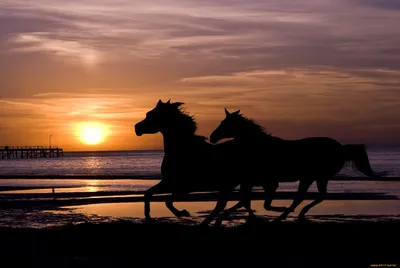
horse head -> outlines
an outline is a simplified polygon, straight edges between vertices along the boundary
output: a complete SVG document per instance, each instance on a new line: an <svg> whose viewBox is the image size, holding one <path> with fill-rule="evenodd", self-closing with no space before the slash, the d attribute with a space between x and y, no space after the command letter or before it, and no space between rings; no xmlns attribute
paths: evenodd
<svg viewBox="0 0 400 268"><path fill-rule="evenodd" d="M237 134L238 129L239 127L241 115L239 114L241 110L231 113L225 108L225 115L226 115L225 119L221 121L220 125L214 130L210 136L210 142L212 143L216 143L222 139L227 138L234 138Z"/></svg>
<svg viewBox="0 0 400 268"><path fill-rule="evenodd" d="M172 122L177 120L176 119L181 113L179 107L185 103L179 102L171 103L169 99L166 103L159 100L157 104L153 109L146 113L146 117L135 125L135 132L137 136L141 136L144 134L153 134L164 131Z"/></svg>

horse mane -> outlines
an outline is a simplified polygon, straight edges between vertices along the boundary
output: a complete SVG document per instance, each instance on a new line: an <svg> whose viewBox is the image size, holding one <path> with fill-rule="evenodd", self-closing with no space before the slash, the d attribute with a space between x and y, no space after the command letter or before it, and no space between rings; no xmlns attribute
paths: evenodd
<svg viewBox="0 0 400 268"><path fill-rule="evenodd" d="M179 126L181 131L184 131L193 135L196 140L202 141L206 141L208 138L204 136L198 135L195 134L198 128L197 123L194 118L194 115L191 115L187 112L180 106L177 109L177 115L176 113L177 119L175 119L179 122L178 126Z"/></svg>
<svg viewBox="0 0 400 268"><path fill-rule="evenodd" d="M240 119L244 122L244 126L248 132L252 133L256 133L268 136L269 137L273 136L262 126L258 124L253 120L244 116L245 115L239 114Z"/></svg>

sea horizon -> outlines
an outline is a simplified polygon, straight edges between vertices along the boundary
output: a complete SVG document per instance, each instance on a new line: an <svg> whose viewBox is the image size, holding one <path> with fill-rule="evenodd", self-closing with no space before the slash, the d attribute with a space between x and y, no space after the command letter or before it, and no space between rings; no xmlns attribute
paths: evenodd
<svg viewBox="0 0 400 268"><path fill-rule="evenodd" d="M89 152L120 152L141 151L164 151L164 148L161 148L157 149L111 149L91 150L65 150L64 152L70 153L73 152L78 152L82 153ZM376 148L400 148L400 143L372 143L352 142L341 142L341 144L363 144L367 149ZM61 148L63 147L58 147Z"/></svg>
<svg viewBox="0 0 400 268"><path fill-rule="evenodd" d="M65 153L96 153L117 152L138 152L145 151L143 152L150 151L164 151L164 148L154 149L91 149L65 149L61 146L55 145L48 146L50 145L0 145L0 149L7 147L35 147L37 146L46 148L47 147L57 148L56 147L63 149ZM349 144L361 144L365 146L367 150L370 149L385 148L389 149L390 148L400 148L400 142L390 143L378 142L380 143L374 142L342 142L338 140L342 145ZM302 137L298 139L306 138L307 137ZM287 139L290 140L296 140L294 139Z"/></svg>

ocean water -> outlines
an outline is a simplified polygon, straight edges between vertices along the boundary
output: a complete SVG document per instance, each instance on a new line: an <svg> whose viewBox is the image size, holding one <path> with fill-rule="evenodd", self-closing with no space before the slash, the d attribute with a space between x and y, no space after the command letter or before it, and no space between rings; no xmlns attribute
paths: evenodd
<svg viewBox="0 0 400 268"><path fill-rule="evenodd" d="M93 200L93 204L78 206L69 206L53 211L28 211L4 209L0 211L0 226L25 227L43 227L71 223L108 221L112 219L126 218L131 219L143 218L143 202L136 202L97 204L92 192L107 192L107 197L112 197L115 191L134 191L141 192L146 190L157 183L160 175L160 167L164 155L163 151L121 151L117 152L73 152L65 153L63 158L41 159L0 160L0 187L21 187L26 189L10 190L0 189L0 198L9 199L8 194L50 193L54 187L57 193L71 193L71 199L74 193L83 193ZM360 220L361 215L367 215L365 219L370 219L370 215L377 219L384 217L400 217L400 202L396 200L351 201L341 200L326 200L309 213L319 221L322 214L325 220L343 221ZM328 185L328 193L377 193L393 195L400 198L400 181L330 181ZM377 171L387 170L390 177L400 177L400 148L374 148L368 150L369 159L373 168ZM181 209L188 209L194 217L190 220L198 223L214 206L215 202L177 202L177 207ZM152 202L152 216L157 217L170 217L169 220L176 220L168 210L163 202ZM264 212L263 207L263 201L253 201L253 206L260 215L278 216L278 213ZM297 191L298 183L280 183L278 191ZM361 176L348 168L344 168L339 175L354 177ZM275 200L274 205L290 205L291 200ZM317 192L315 183L310 187L309 192ZM236 202L230 202L230 206ZM130 197L135 194L129 193ZM341 214L350 215L345 217ZM37 187L41 189L32 189Z"/></svg>
<svg viewBox="0 0 400 268"><path fill-rule="evenodd" d="M57 158L18 159L14 159L0 160L0 177L5 178L19 176L23 177L36 176L52 176L56 177L60 176L64 176L72 178L76 176L129 176L133 178L147 178L160 176L160 166L164 155L163 151L104 151L102 152L65 152L63 157Z"/></svg>
<svg viewBox="0 0 400 268"><path fill-rule="evenodd" d="M20 176L21 178L33 176L38 177L42 176L47 177L60 177L58 176L73 178L77 176L89 176L128 177L133 179L156 178L160 176L160 168L164 153L163 151L105 151L101 152L65 152L64 157L58 158L24 159L0 159L0 178L6 178ZM387 148L378 148L368 149L369 160L374 170L379 171L385 170L389 171L389 176L396 177L400 177L400 148ZM338 175L356 176L360 176L349 168L345 168Z"/></svg>
<svg viewBox="0 0 400 268"><path fill-rule="evenodd" d="M109 191L143 191L157 183L157 179L160 175L160 167L164 155L164 151L116 151L112 152L66 152L62 158L42 159L30 159L0 160L0 187L6 186L59 188L56 192ZM369 159L373 168L377 171L388 170L391 177L400 177L400 148L374 148L368 150ZM378 192L386 192L396 194L400 191L400 182L391 182L333 181L329 183L329 192L357 191ZM342 170L339 175L354 177L361 176L348 167ZM285 183L280 186L280 190L297 190L297 183ZM45 189L41 190L24 190L23 193L36 192L49 192ZM309 191L317 190L314 184Z"/></svg>

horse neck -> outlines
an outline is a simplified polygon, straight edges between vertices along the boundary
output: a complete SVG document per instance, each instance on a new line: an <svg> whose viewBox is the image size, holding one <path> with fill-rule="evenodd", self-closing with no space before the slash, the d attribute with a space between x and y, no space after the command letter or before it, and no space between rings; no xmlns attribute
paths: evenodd
<svg viewBox="0 0 400 268"><path fill-rule="evenodd" d="M272 136L269 135L264 132L254 131L242 131L239 135L234 138L237 139L237 140L245 142L254 142L256 143L260 141L266 142L264 141L272 141Z"/></svg>
<svg viewBox="0 0 400 268"><path fill-rule="evenodd" d="M195 134L188 131L184 132L177 130L170 130L168 131L164 131L162 132L164 144L164 150L166 154L171 152L175 152L181 148L183 148L187 147L188 143L192 141L193 137L195 137Z"/></svg>

